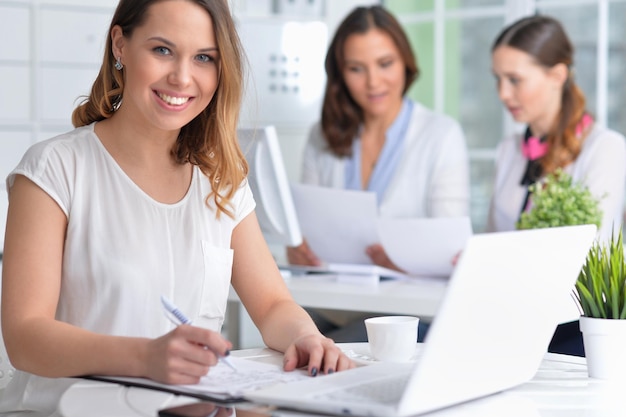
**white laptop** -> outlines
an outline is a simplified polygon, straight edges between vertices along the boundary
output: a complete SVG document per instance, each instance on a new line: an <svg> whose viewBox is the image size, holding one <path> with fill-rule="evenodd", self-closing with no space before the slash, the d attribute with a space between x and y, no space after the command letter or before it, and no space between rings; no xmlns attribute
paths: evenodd
<svg viewBox="0 0 626 417"><path fill-rule="evenodd" d="M596 226L585 225L476 235L470 238L450 279L445 297L426 337L419 360L414 364L376 364L287 384L281 384L248 393L245 398L261 403L300 410L345 415L380 416L408 416L432 411L508 389L532 379L545 353L558 322L563 302L556 302L570 296L579 272L596 235ZM383 402L376 402L374 392L360 387L366 385L390 388L394 386L393 380L400 380L398 389Z"/></svg>

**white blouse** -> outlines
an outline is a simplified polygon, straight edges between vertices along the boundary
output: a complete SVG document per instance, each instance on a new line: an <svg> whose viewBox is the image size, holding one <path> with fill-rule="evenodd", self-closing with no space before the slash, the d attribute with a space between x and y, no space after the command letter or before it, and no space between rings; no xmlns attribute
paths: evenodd
<svg viewBox="0 0 626 417"><path fill-rule="evenodd" d="M574 181L579 182L588 187L593 195L600 199L600 205L603 215L598 237L602 240L609 240L613 229L617 232L622 228L626 182L626 140L620 133L595 125L583 143L583 147L577 159L566 167L564 171L571 175ZM528 188L519 184L528 163L521 151L522 135L516 135L501 142L497 151L495 180L488 218L487 232L514 230Z"/></svg>
<svg viewBox="0 0 626 417"><path fill-rule="evenodd" d="M415 101L403 145L403 155L383 197L379 202L380 216L390 218L437 217L469 216L469 162L464 134L456 121L448 116L431 111ZM319 123L312 127L304 152L301 182L308 184L343 189L345 185L345 166L346 158L341 158L330 152Z"/></svg>
<svg viewBox="0 0 626 417"><path fill-rule="evenodd" d="M52 197L68 217L59 302L56 314L57 319L101 334L155 338L171 330L174 326L166 317L160 301L161 294L167 296L197 325L219 332L224 319L231 276L233 252L230 246L233 228L254 209L255 204L247 181L236 193L232 201L233 218L223 214L217 220L215 208L205 205L205 199L211 190L210 182L198 167L194 167L190 188L182 200L174 204L164 204L156 201L139 188L125 173L102 145L92 124L32 146L7 180L7 190L11 187L17 174L26 176ZM52 415L60 394L67 384L62 380L42 378L18 371L0 398L0 411L36 410L32 415Z"/></svg>

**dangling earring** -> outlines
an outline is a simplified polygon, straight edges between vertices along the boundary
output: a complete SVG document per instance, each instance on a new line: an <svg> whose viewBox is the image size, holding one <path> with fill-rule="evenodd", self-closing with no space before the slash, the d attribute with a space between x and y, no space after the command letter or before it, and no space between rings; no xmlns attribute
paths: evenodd
<svg viewBox="0 0 626 417"><path fill-rule="evenodd" d="M119 57L117 57L114 66L116 70L121 71L123 68L123 64L121 62L121 58Z"/></svg>

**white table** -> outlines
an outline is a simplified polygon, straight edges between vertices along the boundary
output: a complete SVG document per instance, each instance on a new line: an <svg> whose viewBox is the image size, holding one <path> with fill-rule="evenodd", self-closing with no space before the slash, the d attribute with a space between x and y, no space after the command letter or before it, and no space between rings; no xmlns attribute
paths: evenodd
<svg viewBox="0 0 626 417"><path fill-rule="evenodd" d="M598 380L588 379L584 358L547 353L536 375L531 381L508 391L439 411L427 415L435 417L502 416L515 417L616 417L625 415L626 411L623 404L623 384L612 385ZM79 381L66 392L61 401L59 411L62 417L107 417L111 416L120 417L157 416L157 411L162 408L196 401L195 399L139 388L130 388L115 384L90 381ZM292 412L274 411L267 413L253 405L247 404L237 411L237 417L250 416L295 416L299 414ZM281 362L281 355L266 349L249 349L238 351L233 351L233 355L247 357L271 354L271 360ZM363 345L356 344L342 344L344 350Z"/></svg>
<svg viewBox="0 0 626 417"><path fill-rule="evenodd" d="M427 320L435 315L443 298L447 284L447 279L439 278L417 278L409 280L389 280L373 284L369 280L360 285L356 279L349 283L337 280L334 276L310 275L302 275L284 279L296 302L304 307L380 313L381 314L399 314L414 315ZM226 321L228 336L235 347L241 346L239 342L241 317L240 312L241 304L237 295L231 288Z"/></svg>

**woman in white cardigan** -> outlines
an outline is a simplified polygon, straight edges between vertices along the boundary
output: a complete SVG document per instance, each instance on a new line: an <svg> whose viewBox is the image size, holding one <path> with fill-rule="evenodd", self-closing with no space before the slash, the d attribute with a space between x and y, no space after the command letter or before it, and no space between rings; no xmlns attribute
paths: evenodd
<svg viewBox="0 0 626 417"><path fill-rule="evenodd" d="M469 174L467 150L464 135L458 123L448 116L436 113L405 97L406 92L419 73L415 57L405 33L399 23L390 13L380 6L357 7L341 23L331 43L326 58L327 83L321 121L312 128L304 153L301 182L308 184L345 189L374 191L377 195L380 216L397 218L422 217L466 216L469 212ZM305 243L296 248L288 248L288 259L293 264L318 265L324 260L319 260ZM395 268L380 245L373 245L365 250L374 263L387 267Z"/></svg>
<svg viewBox="0 0 626 417"><path fill-rule="evenodd" d="M450 117L436 113L405 97L406 92L419 73L414 54L402 27L392 15L380 6L355 8L341 23L331 43L326 58L327 83L321 121L312 128L303 156L302 183L335 188L376 192L380 216L399 218L468 216L469 210L469 174L467 150L464 135L458 123ZM363 318L372 315L309 310L321 331L335 340L345 342L366 340ZM291 264L319 265L323 262L311 250L305 241L301 246L286 249ZM380 244L374 244L365 249L374 264L397 269Z"/></svg>

